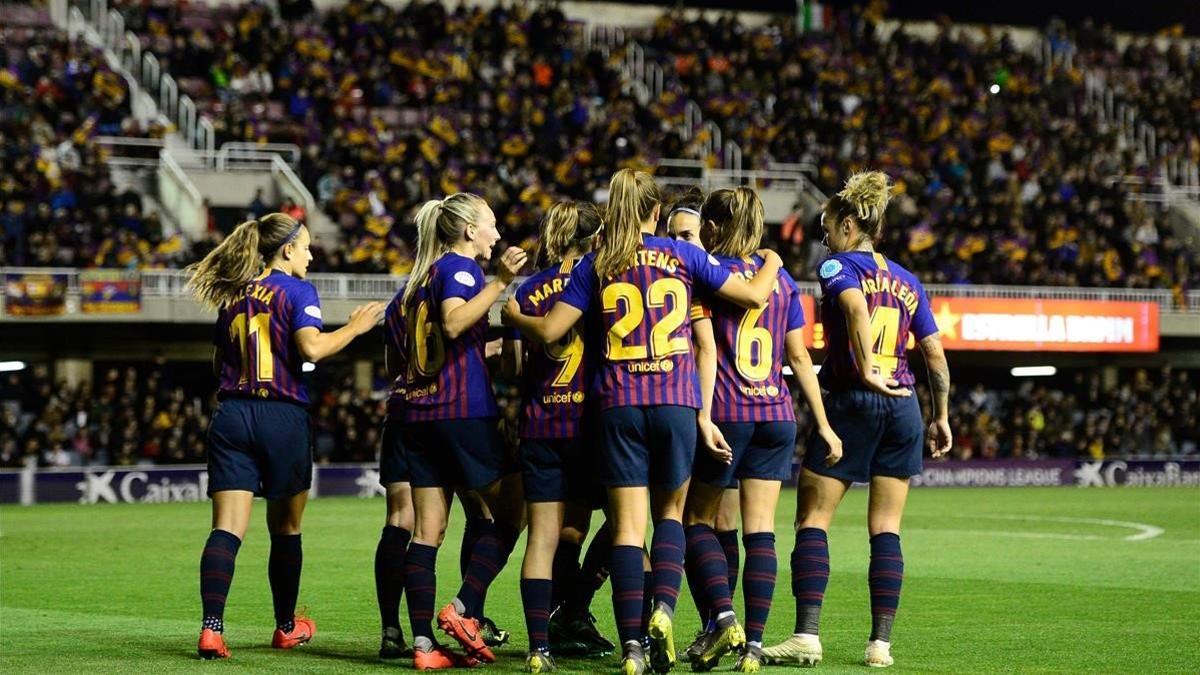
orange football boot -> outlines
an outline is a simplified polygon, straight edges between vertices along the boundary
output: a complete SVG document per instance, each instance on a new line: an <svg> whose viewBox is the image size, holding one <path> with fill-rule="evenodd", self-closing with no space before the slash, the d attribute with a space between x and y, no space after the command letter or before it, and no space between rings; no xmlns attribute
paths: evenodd
<svg viewBox="0 0 1200 675"><path fill-rule="evenodd" d="M473 618L463 616L456 610L453 601L440 610L437 617L439 629L460 643L468 656L486 663L495 663L495 656L484 640L479 621Z"/></svg>
<svg viewBox="0 0 1200 675"><path fill-rule="evenodd" d="M464 656L454 652L445 646L437 645L432 651L426 652L419 649L413 649L413 668L418 671L429 670L437 670L455 668L474 667L481 664L478 660L469 656Z"/></svg>
<svg viewBox="0 0 1200 675"><path fill-rule="evenodd" d="M204 628L201 632L198 644L198 654L201 659L221 659L230 657L231 653L226 645L222 634L209 628Z"/></svg>
<svg viewBox="0 0 1200 675"><path fill-rule="evenodd" d="M272 641L272 647L278 649L290 649L306 643L314 637L316 631L315 622L307 617L295 616L293 630L287 633L279 628L275 630Z"/></svg>

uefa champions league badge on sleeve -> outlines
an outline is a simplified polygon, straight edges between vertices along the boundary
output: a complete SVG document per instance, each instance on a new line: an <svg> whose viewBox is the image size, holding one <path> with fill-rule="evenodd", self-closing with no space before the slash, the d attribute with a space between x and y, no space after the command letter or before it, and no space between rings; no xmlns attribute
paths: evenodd
<svg viewBox="0 0 1200 675"><path fill-rule="evenodd" d="M842 264L837 259L829 259L824 262L819 269L819 274L822 279L830 279L839 273L843 268Z"/></svg>
<svg viewBox="0 0 1200 675"><path fill-rule="evenodd" d="M476 283L474 278L468 271L460 271L455 273L453 278L459 283L468 287L474 287Z"/></svg>

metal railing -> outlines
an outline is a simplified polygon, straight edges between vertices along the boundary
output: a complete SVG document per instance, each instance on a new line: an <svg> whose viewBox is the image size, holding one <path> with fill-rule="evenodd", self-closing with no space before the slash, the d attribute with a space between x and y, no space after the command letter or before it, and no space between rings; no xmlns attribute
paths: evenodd
<svg viewBox="0 0 1200 675"><path fill-rule="evenodd" d="M1156 304L1164 311L1200 314L1200 291L1190 291L1186 297L1186 306L1176 305L1173 291L1162 289L1093 288L1032 286L930 284L925 287L931 297L943 297L1095 301L1146 302ZM389 298L403 285L406 275L315 273L306 277L325 300L379 300ZM142 270L141 275L142 296L155 298L183 296L187 277L183 270ZM67 293L79 293L79 268L0 267L0 276L10 273L53 274L67 276ZM801 292L817 297L821 294L819 285L813 282L797 282Z"/></svg>
<svg viewBox="0 0 1200 675"><path fill-rule="evenodd" d="M107 0L51 0L51 17L59 27L73 34L86 33L89 39L105 49L110 65L121 73L128 83L135 100L141 99L142 92L157 104L159 116L166 124L173 125L192 147L202 150L214 151L216 137L212 122L199 113L195 102L185 94L180 94L178 84L172 75L163 71L157 57L151 52L142 50L139 38L133 33L125 30L125 17L115 8L110 8Z"/></svg>
<svg viewBox="0 0 1200 675"><path fill-rule="evenodd" d="M164 139L111 136L97 136L93 140L103 153L105 162L110 166L130 168L157 168L160 163L160 152L165 144Z"/></svg>

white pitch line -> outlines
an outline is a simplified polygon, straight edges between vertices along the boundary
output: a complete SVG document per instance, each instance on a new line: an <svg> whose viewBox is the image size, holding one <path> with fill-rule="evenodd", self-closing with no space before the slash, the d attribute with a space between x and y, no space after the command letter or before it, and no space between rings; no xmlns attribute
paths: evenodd
<svg viewBox="0 0 1200 675"><path fill-rule="evenodd" d="M1028 532L1001 530L979 530L945 529L941 528L927 529L903 528L902 532L909 533L916 532L927 534L978 535L1038 539L1050 539L1080 541L1102 541L1111 539L1097 535L1090 535L1059 533Z"/></svg>
<svg viewBox="0 0 1200 675"><path fill-rule="evenodd" d="M1143 523L1103 519L1059 516L1021 515L982 515L976 517L998 520L1048 522L1075 523L1127 528L1137 530L1137 533L1121 537L1127 541L1142 541L1151 539L1162 535L1165 530L1159 527ZM1107 539L1104 537L1092 537L1096 539ZM1081 538L1085 535L1077 535Z"/></svg>

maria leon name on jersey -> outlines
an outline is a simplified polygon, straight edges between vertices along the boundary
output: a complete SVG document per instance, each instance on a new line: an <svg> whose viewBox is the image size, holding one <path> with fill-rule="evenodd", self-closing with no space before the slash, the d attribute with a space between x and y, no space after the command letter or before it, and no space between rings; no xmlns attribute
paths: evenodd
<svg viewBox="0 0 1200 675"><path fill-rule="evenodd" d="M867 277L863 279L861 284L864 295L871 295L881 293L886 293L892 295L907 308L910 314L915 314L919 300L918 296L908 284L892 277L880 269L875 277Z"/></svg>

